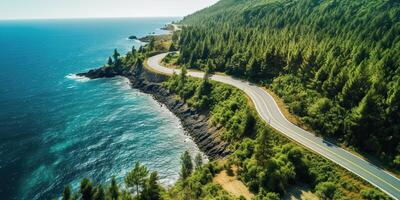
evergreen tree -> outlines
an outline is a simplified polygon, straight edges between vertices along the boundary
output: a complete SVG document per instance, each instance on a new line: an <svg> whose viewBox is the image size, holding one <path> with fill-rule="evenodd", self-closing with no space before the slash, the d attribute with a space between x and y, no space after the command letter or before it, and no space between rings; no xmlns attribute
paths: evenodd
<svg viewBox="0 0 400 200"><path fill-rule="evenodd" d="M186 151L182 154L181 159L181 169L180 178L184 180L190 176L193 170L193 165L191 157L188 151Z"/></svg>
<svg viewBox="0 0 400 200"><path fill-rule="evenodd" d="M93 200L105 200L105 193L102 185L99 185L96 189L94 195Z"/></svg>
<svg viewBox="0 0 400 200"><path fill-rule="evenodd" d="M112 66L113 65L113 61L111 57L108 58L108 64L107 62L108 66Z"/></svg>
<svg viewBox="0 0 400 200"><path fill-rule="evenodd" d="M133 46L132 48L132 52L131 50L133 56L135 56L137 52L135 46Z"/></svg>
<svg viewBox="0 0 400 200"><path fill-rule="evenodd" d="M146 48L145 50L144 46L140 46L138 52L143 54L144 53L146 52Z"/></svg>
<svg viewBox="0 0 400 200"><path fill-rule="evenodd" d="M248 77L252 80L256 79L258 75L258 73L260 70L260 64L258 60L254 59L252 59L248 65L246 74L247 74Z"/></svg>
<svg viewBox="0 0 400 200"><path fill-rule="evenodd" d="M93 194L93 186L90 180L86 178L85 178L81 181L80 186L80 191L82 200L92 200Z"/></svg>
<svg viewBox="0 0 400 200"><path fill-rule="evenodd" d="M120 53L116 50L118 49L114 49L113 59L114 59L115 66L119 66L119 62L121 61L119 61Z"/></svg>
<svg viewBox="0 0 400 200"><path fill-rule="evenodd" d="M139 195L140 193L140 192L139 188L144 186L146 178L148 174L148 169L144 166L143 166L138 162L136 162L135 167L129 172L125 178L125 182L127 186L131 188L134 187L135 189L136 194Z"/></svg>
<svg viewBox="0 0 400 200"><path fill-rule="evenodd" d="M72 196L72 191L70 185L69 185L65 187L62 195L62 200L70 200Z"/></svg>
<svg viewBox="0 0 400 200"><path fill-rule="evenodd" d="M111 180L111 184L109 188L108 193L110 194L111 198L111 200L118 200L119 194L119 188L115 178L115 176L113 176Z"/></svg>
<svg viewBox="0 0 400 200"><path fill-rule="evenodd" d="M270 134L268 129L264 129L258 136L256 140L255 155L255 157L258 163L262 166L264 166L267 161L272 157L273 153L271 141Z"/></svg>
<svg viewBox="0 0 400 200"><path fill-rule="evenodd" d="M154 50L155 46L155 38L153 37L152 36L148 45L148 48L151 50L149 51Z"/></svg>
<svg viewBox="0 0 400 200"><path fill-rule="evenodd" d="M157 172L152 172L150 175L150 176L146 183L143 191L141 195L141 200L160 200L161 198L161 193L160 195L161 189L161 188L158 183L159 178Z"/></svg>
<svg viewBox="0 0 400 200"><path fill-rule="evenodd" d="M138 59L137 57L136 63L134 65L133 71L136 76L138 76L142 74L143 70L143 60L140 56Z"/></svg>
<svg viewBox="0 0 400 200"><path fill-rule="evenodd" d="M202 168L201 167L203 164L203 159L201 154L199 153L198 153L195 158L195 163L196 169Z"/></svg>
<svg viewBox="0 0 400 200"><path fill-rule="evenodd" d="M197 94L199 96L205 95L209 95L212 89L212 86L210 82L209 83L209 78L205 75L200 86L199 86Z"/></svg>
<svg viewBox="0 0 400 200"><path fill-rule="evenodd" d="M178 89L178 91L183 89L185 85L187 78L187 71L186 67L183 66L181 70L181 72L179 76Z"/></svg>

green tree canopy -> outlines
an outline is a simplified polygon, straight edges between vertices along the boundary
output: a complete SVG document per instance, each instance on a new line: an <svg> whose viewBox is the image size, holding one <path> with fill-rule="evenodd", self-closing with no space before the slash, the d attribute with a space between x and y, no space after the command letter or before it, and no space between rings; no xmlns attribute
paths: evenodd
<svg viewBox="0 0 400 200"><path fill-rule="evenodd" d="M62 200L70 200L72 196L72 193L71 186L69 185L65 187L62 195Z"/></svg>
<svg viewBox="0 0 400 200"><path fill-rule="evenodd" d="M114 49L113 57L114 61L114 64L117 66L119 66L120 62L119 57L120 57L120 53L116 50L118 49Z"/></svg>
<svg viewBox="0 0 400 200"><path fill-rule="evenodd" d="M113 176L111 180L111 184L108 190L109 194L110 194L111 200L118 200L119 194L119 187L116 181L115 176Z"/></svg>
<svg viewBox="0 0 400 200"><path fill-rule="evenodd" d="M190 176L193 170L193 166L192 159L188 151L186 151L182 154L181 159L181 169L180 178L184 180Z"/></svg>
<svg viewBox="0 0 400 200"><path fill-rule="evenodd" d="M157 200L161 199L161 190L162 190L158 183L159 178L157 172L152 172L150 175L149 179L147 180L143 191L139 198L142 200Z"/></svg>
<svg viewBox="0 0 400 200"><path fill-rule="evenodd" d="M316 191L317 195L323 199L324 200L329 200L333 199L336 189L336 187L334 183L330 182L322 182L316 186Z"/></svg>
<svg viewBox="0 0 400 200"><path fill-rule="evenodd" d="M92 183L89 179L85 178L81 181L80 186L80 191L82 199L83 200L92 200L94 192Z"/></svg>
<svg viewBox="0 0 400 200"><path fill-rule="evenodd" d="M385 161L390 160L394 165L395 157L400 154L399 114L400 96L400 18L399 20L400 6L396 0L378 0L374 1L356 0L351 1L339 0L305 0L299 1L277 0L255 0L251 1L233 0L222 0L214 5L186 17L181 22L186 25L174 38L174 45L180 48L178 64L202 70L209 68L268 86L285 101L291 112L299 115L300 119L321 135L336 138L344 144L355 147L361 151L374 153Z"/></svg>
<svg viewBox="0 0 400 200"><path fill-rule="evenodd" d="M196 168L197 169L199 169L203 164L203 159L201 153L198 153L195 158L195 162L194 160Z"/></svg>
<svg viewBox="0 0 400 200"><path fill-rule="evenodd" d="M108 60L107 64L109 65L107 66L112 66L113 65L113 61L111 57L109 57Z"/></svg>
<svg viewBox="0 0 400 200"><path fill-rule="evenodd" d="M143 166L138 162L136 162L135 167L126 175L125 179L125 183L127 186L128 187L134 187L137 195L140 193L140 188L143 188L146 178L148 174L149 173L147 168L144 166Z"/></svg>

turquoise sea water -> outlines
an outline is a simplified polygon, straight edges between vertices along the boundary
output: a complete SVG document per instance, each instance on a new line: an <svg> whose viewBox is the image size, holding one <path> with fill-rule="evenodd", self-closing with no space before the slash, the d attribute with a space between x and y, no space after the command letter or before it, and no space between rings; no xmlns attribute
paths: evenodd
<svg viewBox="0 0 400 200"><path fill-rule="evenodd" d="M72 74L102 65L116 47L122 52L127 52L133 44L137 47L141 44L125 39L131 35L143 36L150 32L163 33L158 28L177 18L145 18L141 19L111 19L12 21L0 21L0 178L0 199L51 199L60 194L65 184L78 185L81 177L90 177L97 183L108 182L113 174L121 181L123 177L136 161L140 161L152 170L158 170L163 184L172 184L178 177L180 153L189 149L193 154L199 151L196 146L184 132L178 119L164 107L162 107L149 96L130 88L125 78L94 80L76 79Z"/></svg>

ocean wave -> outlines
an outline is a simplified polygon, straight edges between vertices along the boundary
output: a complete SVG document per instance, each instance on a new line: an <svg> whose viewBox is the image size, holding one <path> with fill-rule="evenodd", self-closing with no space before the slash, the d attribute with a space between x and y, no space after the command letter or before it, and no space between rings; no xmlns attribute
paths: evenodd
<svg viewBox="0 0 400 200"><path fill-rule="evenodd" d="M89 78L76 75L77 74L68 74L66 77L66 78L77 81L82 82L86 82L90 80Z"/></svg>
<svg viewBox="0 0 400 200"><path fill-rule="evenodd" d="M128 90L132 89L128 78L124 77L115 77L113 78L115 82L113 82L114 85L118 87L119 87L124 90Z"/></svg>

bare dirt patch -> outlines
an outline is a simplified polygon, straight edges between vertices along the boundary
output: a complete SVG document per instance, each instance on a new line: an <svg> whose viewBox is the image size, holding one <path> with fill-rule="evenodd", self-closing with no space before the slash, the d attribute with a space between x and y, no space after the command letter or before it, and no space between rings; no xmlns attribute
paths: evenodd
<svg viewBox="0 0 400 200"><path fill-rule="evenodd" d="M283 200L319 200L319 198L314 194L313 194L308 186L304 184L298 184L300 185L291 186L287 191L287 192L283 198Z"/></svg>
<svg viewBox="0 0 400 200"><path fill-rule="evenodd" d="M214 177L213 182L218 184L222 186L222 188L232 195L236 197L238 197L242 196L246 198L248 200L252 199L254 196L243 183L239 180L238 180L236 175L232 176L228 176L226 170L223 170L223 171Z"/></svg>

